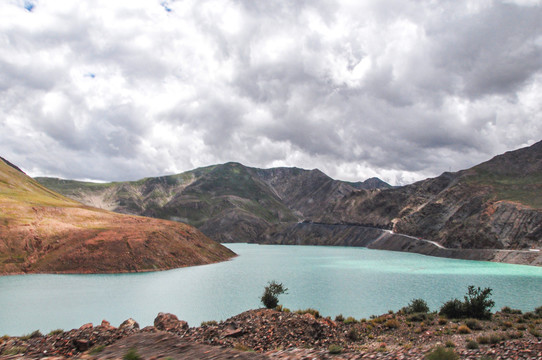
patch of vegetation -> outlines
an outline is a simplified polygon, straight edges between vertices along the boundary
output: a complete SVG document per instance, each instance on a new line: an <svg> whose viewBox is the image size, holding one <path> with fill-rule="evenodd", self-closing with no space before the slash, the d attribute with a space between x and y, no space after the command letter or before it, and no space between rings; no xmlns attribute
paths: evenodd
<svg viewBox="0 0 542 360"><path fill-rule="evenodd" d="M65 331L62 329L53 329L55 330L51 330L48 334L49 335L56 335L61 334Z"/></svg>
<svg viewBox="0 0 542 360"><path fill-rule="evenodd" d="M4 356L16 355L25 353L27 349L25 347L19 346L13 346L3 350L1 354Z"/></svg>
<svg viewBox="0 0 542 360"><path fill-rule="evenodd" d="M358 322L354 317L350 316L348 317L344 320L345 325L346 324L354 324Z"/></svg>
<svg viewBox="0 0 542 360"><path fill-rule="evenodd" d="M236 343L234 346L234 349L241 351L248 352L253 352L255 351L251 348L245 345L240 343Z"/></svg>
<svg viewBox="0 0 542 360"><path fill-rule="evenodd" d="M218 325L218 322L214 320L209 320L211 321L205 321L201 322L201 327L214 326Z"/></svg>
<svg viewBox="0 0 542 360"><path fill-rule="evenodd" d="M142 358L141 356L135 348L130 348L127 353L123 356L123 360L142 360Z"/></svg>
<svg viewBox="0 0 542 360"><path fill-rule="evenodd" d="M479 344L475 340L469 339L466 344L466 348L469 349L477 349L479 348Z"/></svg>
<svg viewBox="0 0 542 360"><path fill-rule="evenodd" d="M39 337L43 337L43 334L38 330L36 330L29 334L26 334L20 337L21 340L26 341L30 339L36 338Z"/></svg>
<svg viewBox="0 0 542 360"><path fill-rule="evenodd" d="M100 353L104 350L106 346L103 344L99 345L97 345L91 348L89 352L90 355L95 355Z"/></svg>
<svg viewBox="0 0 542 360"><path fill-rule="evenodd" d="M475 319L467 319L465 322L466 326L467 326L472 330L482 330L483 328L479 321L478 321Z"/></svg>
<svg viewBox="0 0 542 360"><path fill-rule="evenodd" d="M399 321L396 319L388 319L384 324L387 328L394 329L399 327Z"/></svg>
<svg viewBox="0 0 542 360"><path fill-rule="evenodd" d="M306 308L308 309L298 310L294 312L301 315L305 314L309 314L316 318L320 318L320 315L318 310L311 308Z"/></svg>
<svg viewBox="0 0 542 360"><path fill-rule="evenodd" d="M333 344L329 346L328 350L330 354L341 354L343 352L343 348L342 347L338 345Z"/></svg>
<svg viewBox="0 0 542 360"><path fill-rule="evenodd" d="M276 308L278 304L278 295L287 293L288 289L284 287L282 283L277 283L276 281L272 281L264 288L264 292L261 298L261 301L266 308L271 309Z"/></svg>
<svg viewBox="0 0 542 360"><path fill-rule="evenodd" d="M456 346L454 342L450 340L447 340L445 344L446 348L455 348L455 346Z"/></svg>
<svg viewBox="0 0 542 360"><path fill-rule="evenodd" d="M445 303L441 308L439 314L452 319L464 318L469 317L479 319L491 319L491 309L495 304L493 300L489 299L492 289L490 288L481 289L480 287L476 288L472 285L468 287L468 291L464 298L463 302L457 299L453 299Z"/></svg>
<svg viewBox="0 0 542 360"><path fill-rule="evenodd" d="M438 346L440 347L435 348L432 352L426 355L425 358L427 360L457 360L459 359L459 355L455 353L452 349L448 349Z"/></svg>
<svg viewBox="0 0 542 360"><path fill-rule="evenodd" d="M518 309L511 309L510 307L506 306L501 309L502 314L503 313L508 314L517 314L521 315L522 313L522 311Z"/></svg>
<svg viewBox="0 0 542 360"><path fill-rule="evenodd" d="M340 314L336 316L335 319L336 322L344 322L345 319L342 314Z"/></svg>
<svg viewBox="0 0 542 360"><path fill-rule="evenodd" d="M406 314L423 313L428 313L430 309L429 308L426 301L420 298L418 299L413 299L407 306L402 308L401 311Z"/></svg>
<svg viewBox="0 0 542 360"><path fill-rule="evenodd" d="M457 330L458 333L461 334L467 334L471 333L471 330L468 326L464 325L460 325Z"/></svg>

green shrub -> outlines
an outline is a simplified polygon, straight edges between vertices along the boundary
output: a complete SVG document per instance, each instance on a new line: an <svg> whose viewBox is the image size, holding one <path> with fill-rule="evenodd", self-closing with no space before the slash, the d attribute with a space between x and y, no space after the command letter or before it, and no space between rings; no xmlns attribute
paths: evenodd
<svg viewBox="0 0 542 360"><path fill-rule="evenodd" d="M343 350L341 346L333 344L329 346L328 350L330 354L341 354Z"/></svg>
<svg viewBox="0 0 542 360"><path fill-rule="evenodd" d="M463 302L457 299L453 299L445 303L441 308L439 314L447 316L449 318L461 318L470 317L478 319L487 319L491 318L491 309L495 304L493 300L489 299L492 289L490 288L481 289L480 287L476 288L472 286L468 286L468 290Z"/></svg>
<svg viewBox="0 0 542 360"><path fill-rule="evenodd" d="M446 340L445 346L448 348L454 348L456 346L454 342L450 340L448 340L447 342Z"/></svg>
<svg viewBox="0 0 542 360"><path fill-rule="evenodd" d="M253 352L255 351L251 348L245 345L240 343L236 343L234 346L234 349L241 351L248 352Z"/></svg>
<svg viewBox="0 0 542 360"><path fill-rule="evenodd" d="M264 292L261 298L261 301L266 308L271 309L276 308L278 304L278 295L287 293L288 289L283 286L283 284L275 282L276 281L272 281L264 288Z"/></svg>
<svg viewBox="0 0 542 360"><path fill-rule="evenodd" d="M535 313L538 317L542 317L542 306L535 308Z"/></svg>
<svg viewBox="0 0 542 360"><path fill-rule="evenodd" d="M489 336L489 343L492 344L496 344L502 341L503 340L501 336L499 334L495 333Z"/></svg>
<svg viewBox="0 0 542 360"><path fill-rule="evenodd" d="M429 308L426 301L422 299L413 299L407 306L401 309L405 314L422 313L427 313L429 312Z"/></svg>
<svg viewBox="0 0 542 360"><path fill-rule="evenodd" d="M139 354L135 348L130 348L127 353L123 356L123 360L140 360L143 358Z"/></svg>
<svg viewBox="0 0 542 360"><path fill-rule="evenodd" d="M335 319L336 322L343 322L344 320L344 318L342 314L340 314L336 316Z"/></svg>
<svg viewBox="0 0 542 360"><path fill-rule="evenodd" d="M478 343L474 340L471 339L467 341L466 346L467 349L478 349L479 347Z"/></svg>
<svg viewBox="0 0 542 360"><path fill-rule="evenodd" d="M425 356L425 360L458 360L459 356L451 349L447 349L439 346L430 353Z"/></svg>
<svg viewBox="0 0 542 360"><path fill-rule="evenodd" d="M486 288L482 290L480 287L476 288L472 285L468 287L468 292L466 296L464 296L464 311L466 316L475 318L480 319L491 319L491 314L490 310L496 303L488 297L491 295L492 289L490 288Z"/></svg>
<svg viewBox="0 0 542 360"><path fill-rule="evenodd" d="M452 299L443 304L439 312L439 315L441 315L445 316L450 319L457 319L463 317L464 314L463 310L463 306L462 302L457 299Z"/></svg>
<svg viewBox="0 0 542 360"><path fill-rule="evenodd" d="M396 319L388 319L384 324L386 327L391 329L398 328L400 324L398 320Z"/></svg>

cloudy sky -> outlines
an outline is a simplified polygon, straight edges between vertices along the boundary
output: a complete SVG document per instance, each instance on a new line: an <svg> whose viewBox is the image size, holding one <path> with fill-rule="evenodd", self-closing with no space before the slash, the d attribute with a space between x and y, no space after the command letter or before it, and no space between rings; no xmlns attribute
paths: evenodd
<svg viewBox="0 0 542 360"><path fill-rule="evenodd" d="M393 184L401 184L472 166L500 153L542 141L542 0L289 0L285 1L225 0L76 0L0 0L0 154L33 176L43 175L75 179L124 180L175 173L207 165L232 161L258 167L293 166L311 169L318 168L337 179L362 180L375 175Z"/></svg>

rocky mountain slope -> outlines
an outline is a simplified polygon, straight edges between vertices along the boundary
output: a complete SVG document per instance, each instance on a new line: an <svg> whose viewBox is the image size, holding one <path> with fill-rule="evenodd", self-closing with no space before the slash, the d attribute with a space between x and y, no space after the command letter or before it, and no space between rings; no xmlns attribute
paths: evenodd
<svg viewBox="0 0 542 360"><path fill-rule="evenodd" d="M505 153L475 167L454 173L446 172L439 176L401 187L391 187L374 178L362 183L351 183L333 180L319 170L305 170L294 168L256 169L233 163L214 166L167 177L143 179L137 182L104 184L93 184L54 179L37 179L43 184L82 202L104 206L116 211L147 215L168 219L185 221L198 227L207 235L221 242L242 241L265 243L365 246L380 249L411 251L440 256L542 265L541 251L528 253L531 248L538 249L542 248L542 141L529 147Z"/></svg>
<svg viewBox="0 0 542 360"><path fill-rule="evenodd" d="M147 271L168 269L185 266L203 264L225 260L235 255L231 251L208 238L195 228L181 223L119 214L87 206L47 189L26 175L15 166L0 158L0 274L44 272L77 273Z"/></svg>
<svg viewBox="0 0 542 360"><path fill-rule="evenodd" d="M386 183L374 178L362 183L350 183L334 180L318 170L306 170L295 168L258 169L247 167L237 163L227 163L198 169L175 175L143 179L138 181L101 184L49 178L36 178L41 184L72 198L87 204L122 213L142 215L185 222L197 227L208 236L220 242L247 242L252 241L274 224L295 223L308 217L317 216L324 205L334 203L359 188L376 186L389 187Z"/></svg>
<svg viewBox="0 0 542 360"><path fill-rule="evenodd" d="M438 177L393 189L354 192L327 207L315 221L331 223L342 222L368 224L384 228L392 228L395 232L433 240L448 248L487 249L524 249L542 247L542 141L529 147L505 153L475 167L454 173L444 173Z"/></svg>

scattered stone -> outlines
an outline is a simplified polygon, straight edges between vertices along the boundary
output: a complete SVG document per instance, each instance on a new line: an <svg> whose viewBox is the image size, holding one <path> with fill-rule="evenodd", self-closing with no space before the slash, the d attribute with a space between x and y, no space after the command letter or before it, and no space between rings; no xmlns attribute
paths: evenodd
<svg viewBox="0 0 542 360"><path fill-rule="evenodd" d="M171 332L179 332L187 330L189 326L187 322L178 319L176 315L168 313L164 313L160 312L154 321L154 326L156 329Z"/></svg>
<svg viewBox="0 0 542 360"><path fill-rule="evenodd" d="M139 325L134 319L130 318L120 324L119 329L123 330L126 329L126 330L139 329Z"/></svg>

